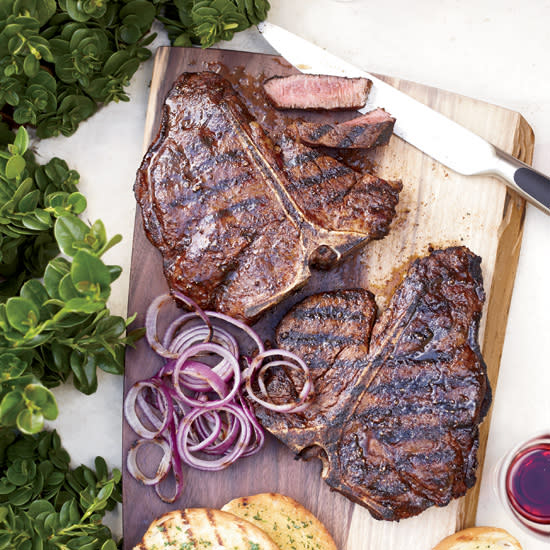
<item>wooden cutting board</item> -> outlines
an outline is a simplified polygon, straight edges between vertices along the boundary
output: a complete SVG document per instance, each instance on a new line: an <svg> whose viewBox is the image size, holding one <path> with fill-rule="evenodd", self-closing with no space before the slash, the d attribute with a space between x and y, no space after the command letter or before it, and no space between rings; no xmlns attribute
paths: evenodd
<svg viewBox="0 0 550 550"><path fill-rule="evenodd" d="M263 318L258 325L266 338L278 319L300 297L318 290L360 285L373 290L381 306L398 279L396 275L414 256L427 254L429 246L466 245L481 257L487 298L481 331L482 347L492 386L495 391L509 307L521 242L525 203L493 177L462 177L452 172L394 136L388 146L377 151L373 158L377 174L388 179L401 179L404 183L397 214L389 236L373 243L327 274L315 273L306 288ZM443 537L466 525L473 525L479 487L472 489L467 496L444 508L430 509L419 516L396 523L374 521L366 510L334 492L320 479L320 461L298 461L286 447L270 436L265 448L255 456L240 461L225 471L213 473L186 471L186 490L174 505L163 504L151 489L138 484L127 472L125 466L127 450L137 438L125 422L123 427L124 547L129 550L138 542L151 521L166 511L186 507L220 507L232 498L266 491L281 492L297 499L310 509L327 525L340 549L357 550L428 550ZM532 160L534 138L532 130L518 113L448 92L393 78L382 77L386 81L479 134L502 149L528 163ZM248 74L265 76L297 72L281 58L269 55L210 49L160 48L156 56L145 129L144 148L148 147L157 132L162 104L176 77L183 71L218 70L221 64L227 68L244 67ZM144 236L139 208L136 217L129 291L129 313L137 312L136 326L143 326L145 310L155 296L167 291L160 255ZM149 350L146 342L142 341L126 353L125 394L134 382L152 375L160 366L158 358ZM481 474L490 418L482 425L478 478Z"/></svg>

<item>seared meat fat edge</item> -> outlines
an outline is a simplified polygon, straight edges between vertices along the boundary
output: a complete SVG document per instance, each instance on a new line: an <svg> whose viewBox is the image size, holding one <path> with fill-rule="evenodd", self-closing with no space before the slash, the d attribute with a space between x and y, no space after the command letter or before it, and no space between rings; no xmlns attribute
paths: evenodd
<svg viewBox="0 0 550 550"><path fill-rule="evenodd" d="M227 80L215 73L183 73L175 83L164 104L159 132L146 154L138 171L134 191L141 210L146 236L162 253L165 276L171 289L183 292L204 308L216 310L250 321L306 282L310 275L309 264L329 268L355 249L388 233L402 187L400 182L387 182L370 174L361 175L330 157L281 136L283 150L276 148L250 114Z"/></svg>
<svg viewBox="0 0 550 550"><path fill-rule="evenodd" d="M429 256L415 260L386 308L375 323L375 304L372 294L362 289L342 290L310 296L292 308L279 325L276 332L276 344L303 357L310 367L315 383L315 396L308 410L292 415L282 415L256 407L256 413L262 424L295 452L319 456L323 463L322 476L329 485L368 509L375 519L396 520L416 515L431 506L445 506L453 499L464 495L475 482L479 438L478 427L490 407L491 393L485 365L478 344L478 329L485 297L480 266L481 259L464 246L432 251ZM267 385L270 395L283 397L299 382L283 371L272 374Z"/></svg>

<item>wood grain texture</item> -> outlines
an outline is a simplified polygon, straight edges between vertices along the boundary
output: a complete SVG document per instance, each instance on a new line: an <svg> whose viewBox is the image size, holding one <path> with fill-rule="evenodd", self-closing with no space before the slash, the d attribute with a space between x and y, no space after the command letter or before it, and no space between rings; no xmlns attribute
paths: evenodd
<svg viewBox="0 0 550 550"><path fill-rule="evenodd" d="M429 247L465 244L481 257L487 299L482 326L482 347L492 385L495 390L507 318L521 241L525 205L523 200L508 192L503 184L490 176L464 177L453 173L394 136L387 147L380 149L373 157L379 175L391 179L403 179L404 187L396 219L387 238L370 244L330 272L315 272L306 287L264 316L256 326L267 339L280 318L294 302L315 291L361 285L375 292L379 306L383 306L399 281L401 269L414 257L427 252ZM235 497L267 491L281 492L293 497L315 513L327 526L340 549L427 550L445 536L474 521L478 490L477 486L464 498L440 509L431 509L416 517L396 523L374 521L365 510L330 490L320 478L320 462L295 461L292 452L269 436L267 445L259 454L241 461L223 472L210 473L186 471L186 490L174 505L163 504L151 490L131 479L124 465L124 545L128 550L138 541L154 518L171 509L193 506L219 507ZM506 151L530 163L535 138L527 123L517 113L455 94L396 79L384 78L388 82L474 131ZM229 67L244 66L250 75L286 74L295 71L278 57L225 50L205 50L178 48L160 48L156 58L145 130L144 148L148 147L157 131L162 103L176 77L183 71L217 70L221 64ZM161 256L145 238L139 209L136 218L130 278L129 313L137 312L136 326L143 326L145 308L155 296L168 290L162 272ZM126 353L125 393L135 381L154 374L161 363L144 341ZM125 422L123 428L123 458L136 437ZM487 419L482 426L479 459L481 465L489 426Z"/></svg>

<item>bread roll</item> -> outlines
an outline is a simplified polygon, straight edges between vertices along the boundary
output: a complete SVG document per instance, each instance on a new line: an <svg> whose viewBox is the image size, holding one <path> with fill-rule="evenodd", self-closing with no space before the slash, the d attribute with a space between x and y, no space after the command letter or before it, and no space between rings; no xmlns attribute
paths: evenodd
<svg viewBox="0 0 550 550"><path fill-rule="evenodd" d="M458 532L445 538L436 545L433 550L522 550L520 543L509 533L506 530L494 527L471 527Z"/></svg>
<svg viewBox="0 0 550 550"><path fill-rule="evenodd" d="M338 550L331 536L323 524L308 510L292 498L283 495L272 493L264 493L235 499L223 506L222 510L230 512L252 523L265 531L277 544L281 550Z"/></svg>
<svg viewBox="0 0 550 550"><path fill-rule="evenodd" d="M214 509L202 508L195 508L173 511L162 516L152 523L145 534L140 544L134 547L135 550L280 550L266 533L254 525L232 514Z"/></svg>

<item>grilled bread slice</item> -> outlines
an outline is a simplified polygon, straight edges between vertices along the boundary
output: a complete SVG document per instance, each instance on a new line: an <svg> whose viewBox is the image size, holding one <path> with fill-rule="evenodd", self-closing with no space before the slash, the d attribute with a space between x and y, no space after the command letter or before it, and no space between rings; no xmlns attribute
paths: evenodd
<svg viewBox="0 0 550 550"><path fill-rule="evenodd" d="M157 519L151 524L140 543L133 550L280 550L273 541L263 530L233 514L214 509L202 508L193 508L169 512Z"/></svg>
<svg viewBox="0 0 550 550"><path fill-rule="evenodd" d="M308 510L299 503L291 498L283 495L272 493L264 493L235 499L224 505L222 510L239 516L264 530L277 544L281 550L338 550L331 536L323 524Z"/></svg>
<svg viewBox="0 0 550 550"><path fill-rule="evenodd" d="M503 529L494 527L473 527L465 529L445 538L436 545L433 550L522 550L520 543L509 533Z"/></svg>

